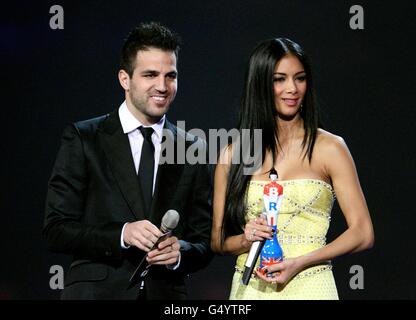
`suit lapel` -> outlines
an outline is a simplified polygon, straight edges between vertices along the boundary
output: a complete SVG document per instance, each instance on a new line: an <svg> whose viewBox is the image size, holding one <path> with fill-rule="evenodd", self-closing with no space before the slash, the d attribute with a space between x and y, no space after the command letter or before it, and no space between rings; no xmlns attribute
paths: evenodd
<svg viewBox="0 0 416 320"><path fill-rule="evenodd" d="M132 213L137 220L141 220L146 219L144 212L142 194L135 170L134 161L131 154L130 144L127 135L123 132L117 111L113 111L109 116L100 129L100 135L103 141L103 148L117 183ZM165 212L169 209L170 201L174 194L184 168L184 164L178 164L175 157L175 164L160 164L158 168L153 198L149 219L158 226ZM171 131L174 142L174 148L175 154L177 149L177 128L166 119L164 128Z"/></svg>
<svg viewBox="0 0 416 320"><path fill-rule="evenodd" d="M145 217L141 190L139 185L129 142L128 137L122 130L121 124L119 119L118 112L114 111L109 116L102 126L100 132L103 142L103 148L115 178L120 189L132 213L137 220L145 219Z"/></svg>

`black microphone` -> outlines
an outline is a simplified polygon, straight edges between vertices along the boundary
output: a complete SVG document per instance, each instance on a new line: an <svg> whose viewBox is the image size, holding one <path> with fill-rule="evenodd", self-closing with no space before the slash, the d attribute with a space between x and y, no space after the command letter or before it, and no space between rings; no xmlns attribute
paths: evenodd
<svg viewBox="0 0 416 320"><path fill-rule="evenodd" d="M160 242L164 240L171 235L173 229L175 229L178 224L179 220L179 214L176 210L170 209L164 215L161 222L161 226L159 230L163 233L152 247L149 252L156 248ZM151 265L148 264L146 260L148 254L146 253L139 265L134 272L131 277L129 281L134 282L139 278L144 278L148 272Z"/></svg>
<svg viewBox="0 0 416 320"><path fill-rule="evenodd" d="M245 266L241 282L244 285L248 285L249 282L255 266L259 256L265 243L266 239L262 239L264 240L259 240L252 243L250 250L245 263ZM264 213L262 216L264 217Z"/></svg>

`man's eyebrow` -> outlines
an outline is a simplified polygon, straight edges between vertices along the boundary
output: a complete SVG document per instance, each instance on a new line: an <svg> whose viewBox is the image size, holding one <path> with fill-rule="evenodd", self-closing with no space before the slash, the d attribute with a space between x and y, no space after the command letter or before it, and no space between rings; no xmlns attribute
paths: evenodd
<svg viewBox="0 0 416 320"><path fill-rule="evenodd" d="M144 74L159 75L160 73L159 71L148 69L149 70L144 70L140 72L140 74ZM172 71L165 73L168 75L177 75L178 73L177 71L173 70Z"/></svg>
<svg viewBox="0 0 416 320"><path fill-rule="evenodd" d="M149 70L144 70L139 73L143 74L158 74L159 72L155 70L147 69Z"/></svg>

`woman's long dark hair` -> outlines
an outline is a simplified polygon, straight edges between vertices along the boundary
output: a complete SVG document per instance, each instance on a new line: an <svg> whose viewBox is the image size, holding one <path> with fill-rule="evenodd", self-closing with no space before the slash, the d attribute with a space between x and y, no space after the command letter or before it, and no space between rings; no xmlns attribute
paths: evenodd
<svg viewBox="0 0 416 320"><path fill-rule="evenodd" d="M238 130L249 129L251 133L257 129L262 129L262 163L264 162L266 151L271 152L273 159L273 164L276 159L279 141L278 129L276 119L277 114L274 97L273 76L276 64L285 56L292 55L298 58L305 70L307 87L300 114L303 120L305 133L302 144L304 152L304 157L308 156L308 160L311 161L318 128L320 124L317 107L314 96L311 69L308 59L303 50L298 44L286 38L279 38L266 40L257 45L250 56L245 78L245 82L239 115ZM228 236L242 234L245 223L246 202L244 201L248 184L252 176L244 174L244 164L241 160L239 164L232 164L229 171L224 212L224 220L221 239L222 244ZM254 151L253 135L251 134L250 149ZM232 152L241 152L239 149Z"/></svg>

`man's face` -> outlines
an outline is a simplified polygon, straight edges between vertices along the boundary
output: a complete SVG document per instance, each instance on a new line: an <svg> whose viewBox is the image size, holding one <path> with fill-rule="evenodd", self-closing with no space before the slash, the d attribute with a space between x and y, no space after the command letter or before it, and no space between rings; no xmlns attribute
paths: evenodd
<svg viewBox="0 0 416 320"><path fill-rule="evenodd" d="M124 76L126 76L123 87L126 91L126 102L130 112L145 125L150 125L159 121L163 115L167 112L171 103L175 97L177 89L177 80L176 57L174 52L170 51L165 51L155 48L150 48L147 50L139 50L136 56L134 72L131 78L125 73ZM124 81L120 77L120 82Z"/></svg>

